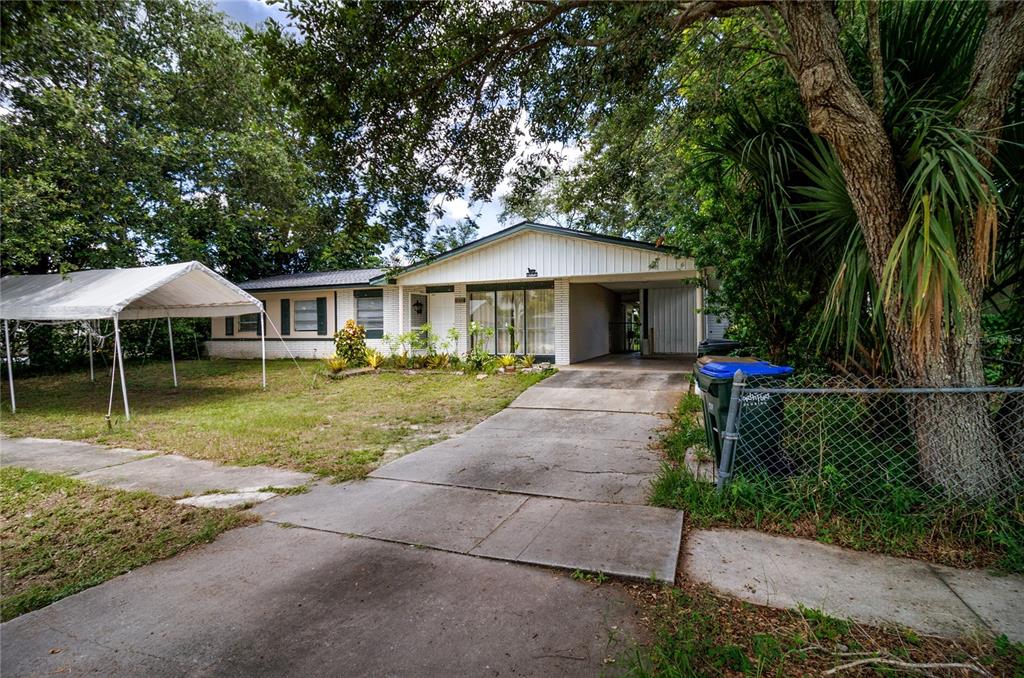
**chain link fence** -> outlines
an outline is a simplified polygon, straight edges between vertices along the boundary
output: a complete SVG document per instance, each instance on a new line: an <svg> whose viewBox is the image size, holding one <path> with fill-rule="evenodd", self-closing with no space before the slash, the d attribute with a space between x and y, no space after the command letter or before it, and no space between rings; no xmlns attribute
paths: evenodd
<svg viewBox="0 0 1024 678"><path fill-rule="evenodd" d="M749 383L732 393L739 403L719 463L720 488L735 478L807 499L820 498L861 506L883 503L888 506L911 505L930 498L967 500L985 503L1013 504L1024 496L1024 387L938 388L902 388L844 378L805 376L780 383Z"/></svg>

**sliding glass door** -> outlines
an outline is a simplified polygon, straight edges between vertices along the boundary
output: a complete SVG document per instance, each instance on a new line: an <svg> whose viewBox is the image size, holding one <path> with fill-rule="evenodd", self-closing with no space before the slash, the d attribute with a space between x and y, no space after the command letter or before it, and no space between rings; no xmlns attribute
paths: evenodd
<svg viewBox="0 0 1024 678"><path fill-rule="evenodd" d="M555 355L554 289L534 289L526 291L526 312L527 322L526 343L529 347L529 352L536 355Z"/></svg>
<svg viewBox="0 0 1024 678"><path fill-rule="evenodd" d="M486 292L470 292L469 297L469 309L470 321L478 323L481 327L495 329L495 315L494 292L488 291ZM486 351L490 353L495 353L495 338L493 334L488 337L482 335L471 337L474 343L480 341L484 342Z"/></svg>
<svg viewBox="0 0 1024 678"><path fill-rule="evenodd" d="M512 354L523 353L525 345L523 332L525 319L524 310L524 290L502 290L497 292L496 340L498 353L503 354L514 353Z"/></svg>
<svg viewBox="0 0 1024 678"><path fill-rule="evenodd" d="M500 289L478 289L469 292L469 318L483 327L493 328L494 335L486 339L486 350L490 353L550 356L554 356L554 290L546 287L541 288L527 287L517 289L511 287ZM482 337L473 341L485 341Z"/></svg>

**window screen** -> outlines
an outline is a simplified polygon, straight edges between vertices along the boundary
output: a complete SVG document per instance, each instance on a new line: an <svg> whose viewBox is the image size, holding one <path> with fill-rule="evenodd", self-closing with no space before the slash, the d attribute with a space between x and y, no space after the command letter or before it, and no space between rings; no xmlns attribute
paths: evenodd
<svg viewBox="0 0 1024 678"><path fill-rule="evenodd" d="M317 331L318 327L317 322L317 304L316 300L297 300L293 302L294 304L294 331Z"/></svg>

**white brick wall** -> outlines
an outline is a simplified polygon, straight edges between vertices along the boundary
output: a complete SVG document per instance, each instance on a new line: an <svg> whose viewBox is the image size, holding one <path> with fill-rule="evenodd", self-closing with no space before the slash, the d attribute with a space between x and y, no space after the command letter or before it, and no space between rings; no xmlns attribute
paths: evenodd
<svg viewBox="0 0 1024 678"><path fill-rule="evenodd" d="M401 296L399 287L395 286L389 286L384 288L383 293L383 304L384 308L383 331L383 335L397 336L403 332L400 325L400 319L404 306L401 305L400 300Z"/></svg>
<svg viewBox="0 0 1024 678"><path fill-rule="evenodd" d="M355 299L353 290L349 289L339 289L337 292L337 326L339 330L342 328L347 320L355 318Z"/></svg>
<svg viewBox="0 0 1024 678"><path fill-rule="evenodd" d="M268 337L266 341L266 355L268 359L284 359L293 357L303 359L320 359L328 357L334 354L334 340L286 340L282 342L280 339ZM260 359L260 342L249 340L235 340L225 339L204 342L210 357L226 358Z"/></svg>
<svg viewBox="0 0 1024 678"><path fill-rule="evenodd" d="M555 279L554 284L555 339L555 364L560 365L567 365L570 361L570 341L569 284L568 280L562 279Z"/></svg>

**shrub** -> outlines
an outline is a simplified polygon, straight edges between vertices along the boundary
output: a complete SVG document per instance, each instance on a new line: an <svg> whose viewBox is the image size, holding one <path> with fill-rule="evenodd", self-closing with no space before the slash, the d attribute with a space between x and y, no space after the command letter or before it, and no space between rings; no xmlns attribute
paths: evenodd
<svg viewBox="0 0 1024 678"><path fill-rule="evenodd" d="M521 356L520 361L521 366L525 368L530 368L534 365L535 361L535 355L527 355Z"/></svg>
<svg viewBox="0 0 1024 678"><path fill-rule="evenodd" d="M493 358L491 354L487 351L486 344L488 339L494 335L494 329L490 327L485 327L481 325L476 321L472 321L469 326L470 349L466 356L466 362L469 367L476 370L483 370L492 362Z"/></svg>
<svg viewBox="0 0 1024 678"><path fill-rule="evenodd" d="M449 354L445 353L437 353L427 357L427 366L431 369L435 369L440 370L449 368L451 364L451 359Z"/></svg>
<svg viewBox="0 0 1024 678"><path fill-rule="evenodd" d="M336 374L348 368L350 364L347 358L337 355L324 359L324 365L331 374Z"/></svg>
<svg viewBox="0 0 1024 678"><path fill-rule="evenodd" d="M375 370L379 369L383 365L385 358L379 351L371 348L367 348L365 354L364 362L369 367Z"/></svg>
<svg viewBox="0 0 1024 678"><path fill-rule="evenodd" d="M497 360L499 366L506 369L514 369L517 361L516 356L512 354L507 354L500 356Z"/></svg>
<svg viewBox="0 0 1024 678"><path fill-rule="evenodd" d="M364 328L356 323L353 319L348 319L342 329L334 334L335 341L336 355L347 360L348 364L355 366L362 365L365 360L367 349L365 341L366 334Z"/></svg>

